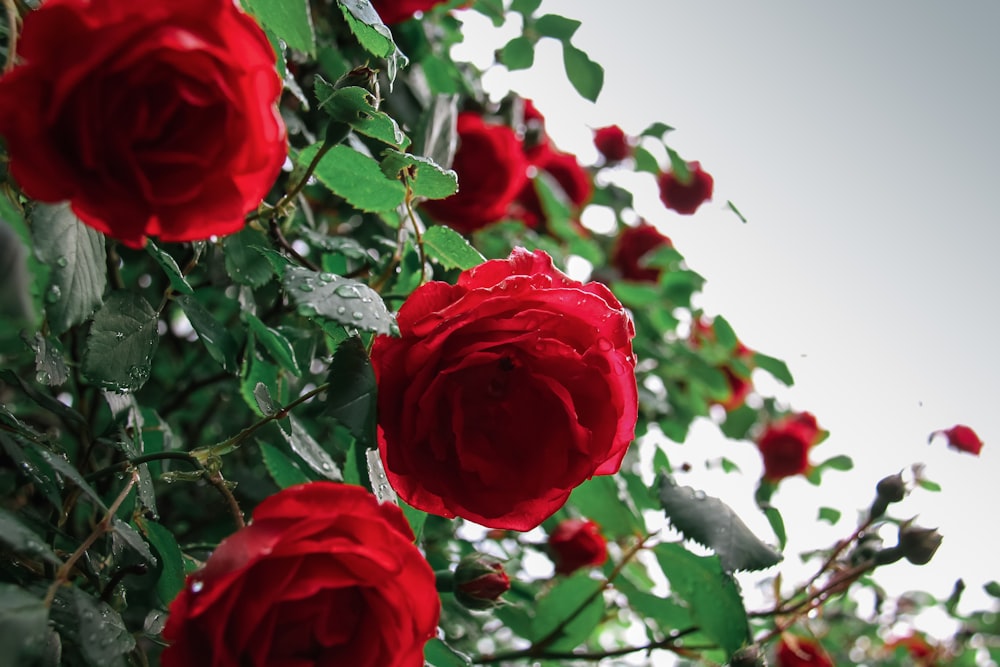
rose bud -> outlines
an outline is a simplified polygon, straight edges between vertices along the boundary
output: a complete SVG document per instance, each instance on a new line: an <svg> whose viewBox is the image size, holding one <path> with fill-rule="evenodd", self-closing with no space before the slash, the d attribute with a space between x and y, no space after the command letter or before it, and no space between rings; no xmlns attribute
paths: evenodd
<svg viewBox="0 0 1000 667"><path fill-rule="evenodd" d="M825 651L817 642L801 637L794 637L789 635L782 637L776 652L776 667L833 667L833 663Z"/></svg>
<svg viewBox="0 0 1000 667"><path fill-rule="evenodd" d="M877 483L876 490L877 495L871 506L869 512L870 518L877 518L883 516L889 504L898 502L904 498L906 490L901 472L884 478Z"/></svg>
<svg viewBox="0 0 1000 667"><path fill-rule="evenodd" d="M943 537L934 529L926 529L912 526L908 523L901 526L899 536L899 548L906 559L914 565L924 565L930 561L942 542Z"/></svg>
<svg viewBox="0 0 1000 667"><path fill-rule="evenodd" d="M628 136L618 125L612 125L594 130L594 145L608 163L618 162L630 156L633 149Z"/></svg>
<svg viewBox="0 0 1000 667"><path fill-rule="evenodd" d="M658 180L661 201L668 208L686 216L695 213L702 203L711 199L713 191L714 181L711 175L703 171L698 162L688 163L689 179L682 180L672 171L661 174Z"/></svg>
<svg viewBox="0 0 1000 667"><path fill-rule="evenodd" d="M948 442L948 446L954 449L978 456L983 446L983 443L973 429L964 425L956 425L949 429L934 431L930 436L929 441L938 435L944 435Z"/></svg>
<svg viewBox="0 0 1000 667"><path fill-rule="evenodd" d="M455 570L453 587L456 600L468 609L483 610L492 608L502 603L500 597L510 589L510 581L500 560L488 555L474 553L462 559Z"/></svg>
<svg viewBox="0 0 1000 667"><path fill-rule="evenodd" d="M556 573L567 575L583 567L602 565L607 559L606 540L600 532L599 526L594 521L574 518L566 520L559 524L549 538L548 547L555 564Z"/></svg>

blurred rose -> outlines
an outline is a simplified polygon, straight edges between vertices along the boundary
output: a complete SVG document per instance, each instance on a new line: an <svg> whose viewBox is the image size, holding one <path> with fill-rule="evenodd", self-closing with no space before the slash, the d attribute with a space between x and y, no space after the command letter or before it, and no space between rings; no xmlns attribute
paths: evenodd
<svg viewBox="0 0 1000 667"><path fill-rule="evenodd" d="M811 640L800 637L796 637L785 635L779 643L776 654L776 667L833 667L833 662L819 644Z"/></svg>
<svg viewBox="0 0 1000 667"><path fill-rule="evenodd" d="M948 446L956 450L972 454L978 456L981 452L983 443L973 429L964 425L956 425L949 429L936 431L931 434L931 439L938 435L943 435L947 440Z"/></svg>
<svg viewBox="0 0 1000 667"><path fill-rule="evenodd" d="M371 0L371 3L385 24L391 25L403 22L411 18L418 12L426 12L445 0Z"/></svg>
<svg viewBox="0 0 1000 667"><path fill-rule="evenodd" d="M633 147L628 136L618 125L611 125L594 130L594 145L607 162L611 163L623 160L632 154Z"/></svg>
<svg viewBox="0 0 1000 667"><path fill-rule="evenodd" d="M607 545L598 525L590 520L573 518L561 522L551 534L548 541L548 550L555 563L556 573L567 575L583 567L602 565L607 559Z"/></svg>
<svg viewBox="0 0 1000 667"><path fill-rule="evenodd" d="M658 268L643 266L642 260L660 247L673 247L670 239L659 232L656 228L645 221L641 221L637 226L626 226L620 230L613 249L611 262L624 279L641 282L657 282L662 271Z"/></svg>
<svg viewBox="0 0 1000 667"><path fill-rule="evenodd" d="M763 459L764 473L765 479L772 481L799 474L806 474L811 468L808 457L810 449L821 439L823 432L819 429L815 417L807 411L786 416L768 425L756 442Z"/></svg>
<svg viewBox="0 0 1000 667"><path fill-rule="evenodd" d="M712 198L714 182L712 176L702 170L699 162L690 162L688 166L690 178L684 182L671 171L662 173L658 180L661 201L668 208L682 214L689 215L695 213L702 203Z"/></svg>

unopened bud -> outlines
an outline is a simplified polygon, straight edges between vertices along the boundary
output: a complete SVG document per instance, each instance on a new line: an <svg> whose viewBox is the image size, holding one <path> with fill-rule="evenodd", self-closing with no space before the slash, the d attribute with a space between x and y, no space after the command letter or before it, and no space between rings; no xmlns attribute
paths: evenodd
<svg viewBox="0 0 1000 667"><path fill-rule="evenodd" d="M457 601L467 608L475 610L489 609L502 603L500 597L510 589L510 582L501 561L491 556L475 553L460 560L454 574L454 593Z"/></svg>
<svg viewBox="0 0 1000 667"><path fill-rule="evenodd" d="M934 529L926 529L912 526L907 523L900 528L899 539L899 547L906 559L913 564L924 565L930 561L942 542L943 537Z"/></svg>
<svg viewBox="0 0 1000 667"><path fill-rule="evenodd" d="M884 478L877 483L876 490L879 497L884 499L890 503L900 502L904 497L906 490L901 472L896 474L888 476Z"/></svg>

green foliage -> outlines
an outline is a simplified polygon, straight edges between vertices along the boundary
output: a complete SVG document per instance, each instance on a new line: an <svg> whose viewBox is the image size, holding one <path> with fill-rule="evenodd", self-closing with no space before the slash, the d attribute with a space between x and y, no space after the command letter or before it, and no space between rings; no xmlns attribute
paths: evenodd
<svg viewBox="0 0 1000 667"><path fill-rule="evenodd" d="M263 25L278 35L292 48L314 55L316 52L315 35L309 11L309 3L304 0L241 0L247 9L258 18Z"/></svg>

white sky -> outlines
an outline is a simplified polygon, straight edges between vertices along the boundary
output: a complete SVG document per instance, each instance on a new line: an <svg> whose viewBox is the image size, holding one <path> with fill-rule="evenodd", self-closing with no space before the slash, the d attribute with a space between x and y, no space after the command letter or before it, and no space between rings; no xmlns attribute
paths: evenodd
<svg viewBox="0 0 1000 667"><path fill-rule="evenodd" d="M748 346L787 360L798 383L790 390L759 383L798 410L811 410L832 436L816 450L815 460L846 452L855 459L855 471L830 474L821 489L797 479L786 481L775 498L793 539L786 556L791 569L797 550L826 546L849 531L858 509L868 506L877 479L920 461L927 464L927 476L945 486L940 495L917 491L903 502L900 516L920 515L919 524L939 528L946 538L933 563L920 569L905 562L884 569L878 576L894 592L920 587L944 599L958 575L968 583L964 611L991 605L980 585L1000 576L994 569L1000 427L995 416L1000 357L995 333L1000 323L1000 263L994 259L999 231L993 188L1000 180L1000 78L999 4L983 0L955 3L902 0L862 2L618 0L614 3L546 0L540 10L584 21L573 42L606 68L605 89L595 106L580 99L565 82L557 44L540 44L535 70L511 75L497 68L486 75L492 86L508 86L535 100L558 146L591 159L590 128L615 122L635 134L655 120L675 126L671 145L687 159L698 160L716 179L716 199L693 217L682 217L659 206L651 180L637 201L641 213L660 227L708 283L700 303L708 312L724 314ZM746 480L714 471L686 481L728 500L763 537L770 531L752 507L752 487L761 466L753 445L725 441L705 422L671 458L695 462L724 453L742 466ZM929 432L958 423L971 425L987 444L980 459L926 443ZM815 523L821 504L843 509L844 517L834 530ZM724 208L730 198L750 220L746 226ZM500 45L475 38L481 53ZM486 23L469 15L469 28Z"/></svg>

